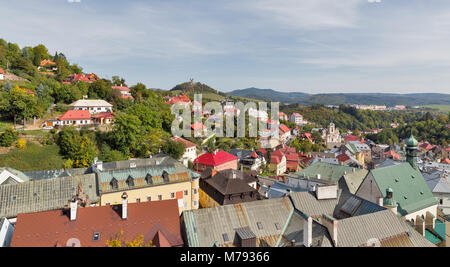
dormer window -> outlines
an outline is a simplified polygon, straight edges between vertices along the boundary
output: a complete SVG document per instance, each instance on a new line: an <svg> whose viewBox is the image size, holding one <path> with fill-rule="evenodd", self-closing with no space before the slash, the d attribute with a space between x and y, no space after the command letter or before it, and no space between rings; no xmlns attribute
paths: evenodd
<svg viewBox="0 0 450 267"><path fill-rule="evenodd" d="M111 181L111 185L113 189L118 189L118 183L117 179L113 178Z"/></svg>
<svg viewBox="0 0 450 267"><path fill-rule="evenodd" d="M165 170L162 175L162 177L165 183L166 181L166 183L169 182L169 175Z"/></svg>
<svg viewBox="0 0 450 267"><path fill-rule="evenodd" d="M126 181L129 187L133 187L135 184L134 185L134 180L132 176L130 175L127 179Z"/></svg>
<svg viewBox="0 0 450 267"><path fill-rule="evenodd" d="M148 174L147 174L145 178L145 179L148 185L149 184L153 184L152 175Z"/></svg>

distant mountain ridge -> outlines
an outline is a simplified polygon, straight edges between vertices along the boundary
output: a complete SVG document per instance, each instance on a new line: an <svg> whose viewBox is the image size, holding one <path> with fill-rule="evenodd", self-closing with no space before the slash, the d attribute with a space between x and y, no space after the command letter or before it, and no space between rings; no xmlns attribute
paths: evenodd
<svg viewBox="0 0 450 267"><path fill-rule="evenodd" d="M289 104L296 103L304 105L318 104L331 105L350 104L373 105L382 105L393 106L398 105L415 106L435 104L438 105L450 105L450 94L426 93L401 94L379 93L341 93L319 94L309 94L301 92L279 92L272 89L261 89L252 87L251 88L236 90L227 93L229 94L242 97L253 98L269 102L271 101Z"/></svg>

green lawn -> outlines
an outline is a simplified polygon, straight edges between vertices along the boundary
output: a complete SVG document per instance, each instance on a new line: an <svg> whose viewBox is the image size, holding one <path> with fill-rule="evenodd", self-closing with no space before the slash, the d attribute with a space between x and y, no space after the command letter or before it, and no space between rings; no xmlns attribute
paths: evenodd
<svg viewBox="0 0 450 267"><path fill-rule="evenodd" d="M447 114L450 112L450 105L429 105L425 106L422 107L426 108L437 109L442 113Z"/></svg>
<svg viewBox="0 0 450 267"><path fill-rule="evenodd" d="M0 122L0 132L1 132L8 128L9 127L13 126L13 124L9 122Z"/></svg>
<svg viewBox="0 0 450 267"><path fill-rule="evenodd" d="M11 150L8 154L4 154L0 155L0 166L5 168L5 166L17 169L23 171L32 171L50 169L59 169L63 167L64 159L60 156L59 151L59 147L56 145L51 145L43 147L33 143L28 143L27 148L23 150L15 149Z"/></svg>

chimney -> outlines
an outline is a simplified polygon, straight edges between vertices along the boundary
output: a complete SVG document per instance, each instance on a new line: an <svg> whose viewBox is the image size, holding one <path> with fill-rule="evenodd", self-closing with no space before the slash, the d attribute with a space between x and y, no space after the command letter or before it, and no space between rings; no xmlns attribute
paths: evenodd
<svg viewBox="0 0 450 267"><path fill-rule="evenodd" d="M422 235L425 236L426 231L424 230L426 230L425 221L418 215L417 214L415 224L414 226L417 231Z"/></svg>
<svg viewBox="0 0 450 267"><path fill-rule="evenodd" d="M378 198L378 205L382 207L383 207L384 201L383 197L379 197L381 198Z"/></svg>
<svg viewBox="0 0 450 267"><path fill-rule="evenodd" d="M232 179L236 179L237 177L236 172L234 171L232 171Z"/></svg>
<svg viewBox="0 0 450 267"><path fill-rule="evenodd" d="M216 169L212 169L211 174L211 178L215 176L217 174L217 170Z"/></svg>
<svg viewBox="0 0 450 267"><path fill-rule="evenodd" d="M311 247L312 243L312 217L308 216L305 219L304 217L303 235L303 245L306 247Z"/></svg>
<svg viewBox="0 0 450 267"><path fill-rule="evenodd" d="M291 192L291 190L290 189L286 189L286 191L285 196L289 197Z"/></svg>
<svg viewBox="0 0 450 267"><path fill-rule="evenodd" d="M321 174L317 174L317 179L321 180L319 179L321 179Z"/></svg>
<svg viewBox="0 0 450 267"><path fill-rule="evenodd" d="M96 167L98 171L103 171L103 162L101 161L97 161L96 163Z"/></svg>
<svg viewBox="0 0 450 267"><path fill-rule="evenodd" d="M322 225L327 228L330 235L333 241L335 246L337 246L338 242L337 232L338 226L338 221L334 218L325 214L323 214L322 219Z"/></svg>
<svg viewBox="0 0 450 267"><path fill-rule="evenodd" d="M70 202L70 221L75 221L77 216L77 212L78 202L76 198L74 197Z"/></svg>
<svg viewBox="0 0 450 267"><path fill-rule="evenodd" d="M127 210L128 196L126 192L125 191L122 195L122 219L127 219Z"/></svg>

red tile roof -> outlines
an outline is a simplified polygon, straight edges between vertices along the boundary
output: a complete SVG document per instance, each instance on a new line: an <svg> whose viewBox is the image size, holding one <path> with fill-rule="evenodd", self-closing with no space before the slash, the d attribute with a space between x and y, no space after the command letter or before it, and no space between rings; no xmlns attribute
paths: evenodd
<svg viewBox="0 0 450 267"><path fill-rule="evenodd" d="M3 69L1 67L0 69L0 74L4 74L5 73Z"/></svg>
<svg viewBox="0 0 450 267"><path fill-rule="evenodd" d="M350 158L347 154L343 153L339 155L335 158L337 158L339 162L345 162L349 160L350 160Z"/></svg>
<svg viewBox="0 0 450 267"><path fill-rule="evenodd" d="M282 134L284 134L291 131L290 128L289 129L286 125L282 124L281 123L280 127L279 127L282 132Z"/></svg>
<svg viewBox="0 0 450 267"><path fill-rule="evenodd" d="M400 159L400 155L394 151L392 150L391 150L387 152L382 153L385 155L390 156L396 159Z"/></svg>
<svg viewBox="0 0 450 267"><path fill-rule="evenodd" d="M165 246L182 246L183 242L181 236L179 212L177 200L164 200L162 201L157 201L137 203L128 203L128 215L126 220L121 219L121 205L113 206L118 208L118 212L111 206L106 206L82 208L78 208L77 213L77 217L75 221L70 221L69 216L60 210L49 211L36 213L19 214L11 244L12 247L20 247L24 246L35 247L73 246L69 240L74 238L78 239L82 247L102 247L106 246L106 241L113 239L122 229L123 233L122 240L129 241L135 240L141 234L144 238L144 242L157 241L156 245ZM99 241L92 240L94 233L99 233Z"/></svg>
<svg viewBox="0 0 450 267"><path fill-rule="evenodd" d="M87 110L69 110L57 119L62 121L65 120L87 120L91 119L91 116L89 111Z"/></svg>
<svg viewBox="0 0 450 267"><path fill-rule="evenodd" d="M450 164L450 159L448 158L446 158L446 159L441 162L441 163Z"/></svg>
<svg viewBox="0 0 450 267"><path fill-rule="evenodd" d="M357 136L352 135L349 135L345 136L345 142L354 141L360 141L360 138Z"/></svg>
<svg viewBox="0 0 450 267"><path fill-rule="evenodd" d="M206 153L200 156L194 160L194 163L197 163L212 166L216 166L221 165L227 162L228 162L239 159L237 157L224 151L219 151L215 153L217 154L211 153Z"/></svg>
<svg viewBox="0 0 450 267"><path fill-rule="evenodd" d="M109 112L102 112L96 115L93 115L92 118L96 118L97 119L101 118L108 119L113 119L115 117L113 113Z"/></svg>
<svg viewBox="0 0 450 267"><path fill-rule="evenodd" d="M48 60L42 60L40 64L41 67L48 65L56 65L56 63L52 61Z"/></svg>
<svg viewBox="0 0 450 267"><path fill-rule="evenodd" d="M171 140L176 142L180 142L185 144L186 148L192 147L196 147L196 144L180 137L172 137Z"/></svg>
<svg viewBox="0 0 450 267"><path fill-rule="evenodd" d="M201 123L196 123L198 124L191 124L191 129L195 131L195 130L200 129L206 129L206 126L205 125Z"/></svg>
<svg viewBox="0 0 450 267"><path fill-rule="evenodd" d="M171 98L169 98L169 100L164 103L168 104L183 103L191 103L191 100L185 95L181 95L183 96L175 96Z"/></svg>

